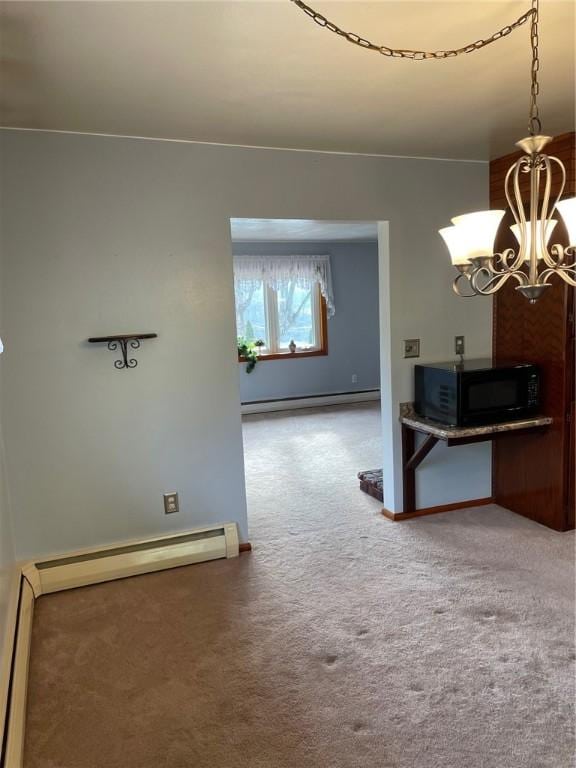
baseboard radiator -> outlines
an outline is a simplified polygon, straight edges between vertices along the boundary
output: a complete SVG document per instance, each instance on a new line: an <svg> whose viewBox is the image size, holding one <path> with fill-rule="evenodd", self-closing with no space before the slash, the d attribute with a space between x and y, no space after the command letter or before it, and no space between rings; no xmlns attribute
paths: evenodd
<svg viewBox="0 0 576 768"><path fill-rule="evenodd" d="M23 573L33 589L35 598L45 594L73 588L216 559L236 557L239 553L239 542L236 524L224 524L209 528L205 528L155 539L83 552L26 565L23 569Z"/></svg>
<svg viewBox="0 0 576 768"><path fill-rule="evenodd" d="M241 406L241 415L257 414L278 411L296 410L319 407L357 403L380 400L380 389L367 390L319 395L310 395L293 398L286 398L243 402Z"/></svg>

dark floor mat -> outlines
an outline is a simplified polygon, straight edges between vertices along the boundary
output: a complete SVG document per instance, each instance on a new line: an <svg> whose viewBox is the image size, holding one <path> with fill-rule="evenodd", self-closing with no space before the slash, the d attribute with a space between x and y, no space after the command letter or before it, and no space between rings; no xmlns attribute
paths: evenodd
<svg viewBox="0 0 576 768"><path fill-rule="evenodd" d="M381 469L362 471L358 473L358 478L360 481L360 490L372 496L381 502L383 502L383 470Z"/></svg>

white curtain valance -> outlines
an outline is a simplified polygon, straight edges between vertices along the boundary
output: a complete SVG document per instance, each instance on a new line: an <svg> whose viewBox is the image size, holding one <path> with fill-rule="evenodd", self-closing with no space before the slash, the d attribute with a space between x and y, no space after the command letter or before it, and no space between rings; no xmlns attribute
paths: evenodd
<svg viewBox="0 0 576 768"><path fill-rule="evenodd" d="M335 311L331 272L330 255L291 255L289 256L234 256L234 278L236 283L243 283L262 282L277 290L282 282L289 280L295 281L298 286L304 289L310 289L319 282L321 293L326 302L328 316L334 315Z"/></svg>

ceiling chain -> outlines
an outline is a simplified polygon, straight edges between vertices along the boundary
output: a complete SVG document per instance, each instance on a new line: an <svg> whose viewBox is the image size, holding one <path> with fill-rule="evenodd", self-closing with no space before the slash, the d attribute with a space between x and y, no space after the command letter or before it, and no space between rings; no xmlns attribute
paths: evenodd
<svg viewBox="0 0 576 768"><path fill-rule="evenodd" d="M406 49L396 49L383 45L379 45L354 33L345 31L301 0L290 0L310 17L315 23L354 44L365 49L377 52L385 56L416 60L443 59L477 51L494 42L508 35L532 18L532 40L537 46L538 36L537 32L538 10L538 0L532 0L532 7L515 21L499 30L486 39L481 39L459 48L450 50L425 51ZM538 66L536 57L536 71L533 67L533 79ZM539 116L535 115L530 116L537 120ZM537 92L537 79L536 82L536 94Z"/></svg>
<svg viewBox="0 0 576 768"><path fill-rule="evenodd" d="M538 33L539 11L539 0L531 0L531 8L523 14L515 21L499 30L486 39L479 39L474 42L456 49L429 51L406 49L397 49L375 43L352 32L347 32L301 0L290 0L297 6L317 24L353 44L365 49L377 52L388 57L416 60L445 59L477 51L505 37L531 19L530 36L532 54L531 77L531 94L529 120L529 131L530 135L540 134L542 129L537 100L539 93L539 86L538 75L539 70Z"/></svg>
<svg viewBox="0 0 576 768"><path fill-rule="evenodd" d="M531 30L532 65L531 70L531 97L529 123L529 131L530 135L535 135L540 134L542 130L537 101L539 90L538 74L539 70L538 33L539 9L539 0L532 0L531 15L532 13Z"/></svg>

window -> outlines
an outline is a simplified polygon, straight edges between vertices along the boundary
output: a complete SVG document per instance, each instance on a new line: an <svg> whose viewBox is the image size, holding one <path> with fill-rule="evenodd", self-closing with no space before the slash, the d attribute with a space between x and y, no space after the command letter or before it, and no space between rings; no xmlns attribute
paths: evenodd
<svg viewBox="0 0 576 768"><path fill-rule="evenodd" d="M290 345L292 340L296 346L295 354L327 354L326 321L326 306L317 283L309 289L301 289L292 282L281 284L277 290L261 284L250 291L236 290L236 311L237 335L249 342L263 341L263 345L260 350L261 357L292 355Z"/></svg>
<svg viewBox="0 0 576 768"><path fill-rule="evenodd" d="M237 335L251 342L258 340L266 341L267 337L266 306L265 298L266 294L263 282L255 281L249 285L243 283L235 285L236 319Z"/></svg>
<svg viewBox="0 0 576 768"><path fill-rule="evenodd" d="M236 257L235 262L235 288L237 336L248 342L261 342L260 355L263 359L327 354L327 328L328 306L325 295L332 296L329 284L329 257L287 257L266 259L262 257ZM323 271L318 269L318 259L328 268Z"/></svg>

